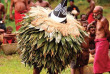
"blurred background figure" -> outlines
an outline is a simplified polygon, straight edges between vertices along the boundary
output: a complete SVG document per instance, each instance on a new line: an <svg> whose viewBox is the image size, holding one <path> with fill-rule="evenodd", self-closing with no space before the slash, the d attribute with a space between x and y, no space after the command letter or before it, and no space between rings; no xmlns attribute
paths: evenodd
<svg viewBox="0 0 110 74"><path fill-rule="evenodd" d="M87 18L88 17L84 14L81 14L80 17L81 18L77 20L81 23L82 26L85 26L83 24L86 24L86 27L88 25Z"/></svg>
<svg viewBox="0 0 110 74"><path fill-rule="evenodd" d="M8 26L6 30L6 34L5 32L4 37L3 43L5 44L9 43L9 44L17 42L16 41L16 34L12 34L12 32L13 30L11 26Z"/></svg>
<svg viewBox="0 0 110 74"><path fill-rule="evenodd" d="M95 41L94 43L95 37L95 27L94 26L90 26L88 30L89 32L89 50L92 55L95 53Z"/></svg>
<svg viewBox="0 0 110 74"><path fill-rule="evenodd" d="M86 14L81 14L80 18L82 22L83 21L87 21L87 17Z"/></svg>
<svg viewBox="0 0 110 74"><path fill-rule="evenodd" d="M0 4L0 29L4 29L2 30L6 31L6 28L4 22L5 24L5 19L6 15L5 12L6 14L5 9L5 8L3 4L1 2Z"/></svg>
<svg viewBox="0 0 110 74"><path fill-rule="evenodd" d="M78 7L74 5L74 0L70 0L70 5L67 9L67 13L68 12L72 15L77 19L79 17L77 17L80 13L80 11Z"/></svg>
<svg viewBox="0 0 110 74"><path fill-rule="evenodd" d="M86 32L88 32L87 28L88 24L88 22L86 21L82 23L82 25L84 28Z"/></svg>
<svg viewBox="0 0 110 74"><path fill-rule="evenodd" d="M88 65L88 61L89 61L89 38L88 37L84 37L85 42L82 43L81 45L81 48L82 48L82 52L79 52L77 53L77 57L76 58L78 59L75 61L75 60L72 60L70 64L70 67L71 67L71 74L76 74L76 69L78 69L79 70L79 74L84 74L84 66ZM86 43L85 43L86 42Z"/></svg>
<svg viewBox="0 0 110 74"><path fill-rule="evenodd" d="M11 0L10 11L10 19L13 20L13 14L12 16L13 6L15 10L15 19L16 31L18 31L21 26L22 25L17 25L18 23L22 21L24 16L26 16L23 14L27 12L28 9L29 11L28 0Z"/></svg>
<svg viewBox="0 0 110 74"><path fill-rule="evenodd" d="M28 0L28 6L31 7L36 6L34 2L32 1L34 0Z"/></svg>
<svg viewBox="0 0 110 74"><path fill-rule="evenodd" d="M89 9L90 9L87 13L88 21L89 25L92 21L94 21L93 15L93 11L95 6L95 4L94 0L87 0L90 6Z"/></svg>
<svg viewBox="0 0 110 74"><path fill-rule="evenodd" d="M4 30L3 29L0 29L0 44L1 46L3 42L3 38Z"/></svg>
<svg viewBox="0 0 110 74"><path fill-rule="evenodd" d="M50 4L49 3L49 2L41 0L38 0L35 4L36 6L47 7L51 8Z"/></svg>

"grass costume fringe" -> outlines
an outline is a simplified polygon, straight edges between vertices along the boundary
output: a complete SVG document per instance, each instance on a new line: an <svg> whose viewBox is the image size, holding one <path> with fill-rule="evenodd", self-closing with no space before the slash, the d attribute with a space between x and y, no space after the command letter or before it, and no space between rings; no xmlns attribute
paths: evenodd
<svg viewBox="0 0 110 74"><path fill-rule="evenodd" d="M25 18L24 21L22 21L23 26L20 28L18 38L18 45L19 47L22 51L22 60L27 64L30 66L33 66L31 65L36 64L38 68L39 67L43 66L45 68L50 68L53 74L55 72L60 72L66 68L70 63L70 62L73 58L75 59L77 53L81 51L81 44L84 40L84 38L82 38L86 35L87 37L87 33L83 31L83 27L81 27L79 22L75 20L72 16L68 14L67 17L67 23L65 24L56 22L52 20L48 17L48 15L51 11L51 10L47 8L37 7L32 7L31 9Z"/></svg>

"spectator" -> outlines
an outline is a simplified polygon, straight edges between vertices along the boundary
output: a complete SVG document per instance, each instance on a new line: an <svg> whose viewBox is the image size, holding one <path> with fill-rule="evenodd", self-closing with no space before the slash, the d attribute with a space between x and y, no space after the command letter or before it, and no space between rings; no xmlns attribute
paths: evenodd
<svg viewBox="0 0 110 74"><path fill-rule="evenodd" d="M83 27L83 24L87 24L88 26L87 17L85 14L83 14L79 17L81 18L77 21L81 21L80 22Z"/></svg>
<svg viewBox="0 0 110 74"><path fill-rule="evenodd" d="M51 8L50 4L46 1L40 0L38 0L35 4L37 5L35 6L47 7Z"/></svg>
<svg viewBox="0 0 110 74"><path fill-rule="evenodd" d="M28 0L28 3L29 7L37 6L35 4L32 0Z"/></svg>
<svg viewBox="0 0 110 74"><path fill-rule="evenodd" d="M4 37L3 43L5 44L9 43L9 44L17 42L16 41L16 37L15 39L16 34L12 34L13 29L12 28L11 26L8 26L6 30L6 34L5 32Z"/></svg>
<svg viewBox="0 0 110 74"><path fill-rule="evenodd" d="M82 21L87 21L87 16L84 14L83 14L80 16L81 20Z"/></svg>
<svg viewBox="0 0 110 74"><path fill-rule="evenodd" d="M94 16L97 21L96 26L96 30L95 43L96 47L95 45L95 52L94 67L94 73L97 74L102 74L102 73L110 71L110 59L108 55L109 47L109 43L107 39L108 37L109 39L109 23L107 19L103 16L103 8L100 6L96 6L93 11Z"/></svg>
<svg viewBox="0 0 110 74"><path fill-rule="evenodd" d="M87 28L88 22L86 21L82 23L82 25L84 28L86 32L88 32Z"/></svg>
<svg viewBox="0 0 110 74"><path fill-rule="evenodd" d="M13 20L13 14L12 16L13 6L15 10L15 21L16 27L16 31L18 31L21 26L22 25L17 25L18 23L22 21L24 16L26 16L23 14L27 12L28 9L29 11L28 0L11 0L10 11L10 19Z"/></svg>
<svg viewBox="0 0 110 74"><path fill-rule="evenodd" d="M4 22L5 24L5 20L6 14L5 15L6 11L5 13L5 8L3 4L1 2L0 4L0 29L4 29L2 30L6 31L6 28ZM2 16L3 14L3 18Z"/></svg>
<svg viewBox="0 0 110 74"><path fill-rule="evenodd" d="M95 4L94 0L87 0L90 4L90 9L87 13L88 21L89 25L92 21L94 21L93 15L93 11L95 6Z"/></svg>
<svg viewBox="0 0 110 74"><path fill-rule="evenodd" d="M3 29L0 29L0 44L1 46L3 42L3 38L4 30Z"/></svg>
<svg viewBox="0 0 110 74"><path fill-rule="evenodd" d="M70 5L67 9L67 13L68 12L72 15L77 19L77 17L80 13L80 11L77 6L74 5L74 0L70 0Z"/></svg>
<svg viewBox="0 0 110 74"><path fill-rule="evenodd" d="M71 70L71 74L75 74L75 70L78 68L80 72L80 74L83 74L83 69L84 71L83 67L88 64L89 58L89 39L90 38L86 37L84 38L86 43L82 43L81 48L82 46L82 52L79 52L77 55L77 60L75 61L76 60L72 60L70 64Z"/></svg>
<svg viewBox="0 0 110 74"><path fill-rule="evenodd" d="M94 43L95 35L95 27L94 26L90 26L88 30L89 30L90 34L89 32L89 50L92 55L95 53L95 41Z"/></svg>

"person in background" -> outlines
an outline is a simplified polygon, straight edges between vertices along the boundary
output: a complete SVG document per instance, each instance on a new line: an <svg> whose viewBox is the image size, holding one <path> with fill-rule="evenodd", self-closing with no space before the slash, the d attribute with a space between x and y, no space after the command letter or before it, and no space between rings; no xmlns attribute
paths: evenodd
<svg viewBox="0 0 110 74"><path fill-rule="evenodd" d="M36 6L34 2L32 0L28 0L28 3L29 7L35 7Z"/></svg>
<svg viewBox="0 0 110 74"><path fill-rule="evenodd" d="M15 10L15 19L16 31L18 31L21 26L22 25L18 25L18 23L22 21L24 16L25 16L24 12L25 13L30 9L28 5L28 0L11 0L10 11L10 19L13 20L13 14L12 16L13 6Z"/></svg>
<svg viewBox="0 0 110 74"><path fill-rule="evenodd" d="M1 46L3 42L3 38L4 30L3 29L0 29L0 44Z"/></svg>
<svg viewBox="0 0 110 74"><path fill-rule="evenodd" d="M2 30L6 31L6 28L4 23L5 23L6 14L4 5L1 3L0 4L0 29L4 29Z"/></svg>
<svg viewBox="0 0 110 74"><path fill-rule="evenodd" d="M79 69L80 74L83 74L84 68L84 66L88 64L89 58L89 38L88 37L84 37L84 39L86 43L83 43L81 44L82 52L79 52L77 55L77 60L76 61L73 59L70 64L71 70L71 74L75 74L77 68L78 69Z"/></svg>
<svg viewBox="0 0 110 74"><path fill-rule="evenodd" d="M75 19L79 18L77 17L80 13L80 11L78 7L74 5L74 0L70 0L70 5L67 9L67 13L68 12L75 17Z"/></svg>
<svg viewBox="0 0 110 74"><path fill-rule="evenodd" d="M87 24L88 26L87 17L85 14L81 14L80 17L81 18L77 20L81 23L82 27L84 25L82 24Z"/></svg>
<svg viewBox="0 0 110 74"><path fill-rule="evenodd" d="M88 32L87 28L88 24L88 22L86 21L82 23L82 27L83 26L85 31Z"/></svg>
<svg viewBox="0 0 110 74"><path fill-rule="evenodd" d="M95 27L94 26L90 26L88 30L89 32L89 50L92 55L95 53L95 41L94 43L95 37Z"/></svg>
<svg viewBox="0 0 110 74"><path fill-rule="evenodd" d="M95 6L95 4L94 0L87 0L90 4L90 8L89 6L90 10L87 12L86 16L87 14L88 20L88 24L89 24L93 21L94 21L93 15L93 11Z"/></svg>
<svg viewBox="0 0 110 74"><path fill-rule="evenodd" d="M93 14L96 21L97 19L96 27L95 36L96 34L95 39L95 52L94 65L94 69L93 67L94 71L94 74L101 74L105 72L109 72L110 70L110 59L108 55L109 47L109 43L107 39L110 37L109 34L109 23L107 19L103 16L103 8L100 6L96 6L93 11Z"/></svg>
<svg viewBox="0 0 110 74"><path fill-rule="evenodd" d="M80 19L81 17L81 21L87 21L87 17L86 14L81 14Z"/></svg>
<svg viewBox="0 0 110 74"><path fill-rule="evenodd" d="M83 70L85 69L83 69L86 64L87 66L89 59L89 37L85 36L84 39L86 41L81 44L82 52L78 52L77 55L76 59L77 58L76 62L74 59L73 59L70 64L71 70L71 74L75 74L77 68L78 70L79 68L79 73L82 74L83 74ZM86 29L84 31L88 30L87 29L87 24L83 24L83 27ZM85 42L86 42L86 43L85 44Z"/></svg>
<svg viewBox="0 0 110 74"><path fill-rule="evenodd" d="M41 0L38 0L35 4L36 6L47 7L51 8L50 4L49 3L49 2Z"/></svg>
<svg viewBox="0 0 110 74"><path fill-rule="evenodd" d="M3 43L5 44L9 43L7 44L16 43L16 37L15 39L16 35L17 34L12 34L13 29L12 28L11 26L8 26L6 30L6 34L5 32L4 37Z"/></svg>

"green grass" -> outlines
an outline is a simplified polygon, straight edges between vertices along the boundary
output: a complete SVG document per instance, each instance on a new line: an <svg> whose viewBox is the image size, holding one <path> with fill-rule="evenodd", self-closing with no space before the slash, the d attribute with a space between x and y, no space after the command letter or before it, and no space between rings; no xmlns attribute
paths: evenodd
<svg viewBox="0 0 110 74"><path fill-rule="evenodd" d="M0 74L32 74L33 72L33 68L31 68L27 66L25 68L25 64L22 64L21 61L20 56L17 54L5 56L7 55L3 55L5 54L1 51L0 52ZM64 70L62 74L70 74L68 73L70 73L70 69L68 68L66 71L66 73L65 72ZM46 74L47 70L43 69L40 74Z"/></svg>
<svg viewBox="0 0 110 74"><path fill-rule="evenodd" d="M16 54L7 56L5 55L4 54L1 50L0 55L0 74L32 74L33 72L34 71L31 69L34 69L27 66L26 68L24 63L23 65L21 62L20 56ZM66 70L61 73L63 74L70 74L70 68L67 68ZM43 69L40 74L46 74L47 70Z"/></svg>
<svg viewBox="0 0 110 74"><path fill-rule="evenodd" d="M1 55L0 53L0 74L32 74L32 68L26 67L24 66L26 65L22 64L20 59L18 55L17 54L13 55L7 56L2 53Z"/></svg>
<svg viewBox="0 0 110 74"><path fill-rule="evenodd" d="M20 56L17 54L5 56L7 55L3 55L5 54L1 51L0 52L0 74L32 74L33 72L33 68L31 68L28 66L25 67L25 64L22 64L21 61ZM67 66L66 70L62 71L62 73L60 74L70 74L70 68L68 67ZM43 69L40 74L46 74L47 70ZM93 66L93 64L88 64L91 66ZM110 74L108 73L103 73L106 74Z"/></svg>

